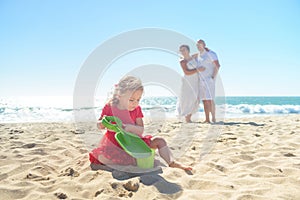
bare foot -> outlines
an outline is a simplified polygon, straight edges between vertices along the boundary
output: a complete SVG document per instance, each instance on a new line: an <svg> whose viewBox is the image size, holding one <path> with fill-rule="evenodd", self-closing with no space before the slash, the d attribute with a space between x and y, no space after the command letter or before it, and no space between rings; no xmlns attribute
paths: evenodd
<svg viewBox="0 0 300 200"><path fill-rule="evenodd" d="M192 122L191 119L191 115L187 115L185 118L185 119L187 123L191 123Z"/></svg>
<svg viewBox="0 0 300 200"><path fill-rule="evenodd" d="M216 123L216 118L213 118L212 121L214 123Z"/></svg>
<svg viewBox="0 0 300 200"><path fill-rule="evenodd" d="M169 167L182 169L186 171L191 171L192 169L192 167L186 166L183 165L174 161L170 163L169 166Z"/></svg>
<svg viewBox="0 0 300 200"><path fill-rule="evenodd" d="M203 123L212 123L208 120L204 120L206 121L203 121Z"/></svg>

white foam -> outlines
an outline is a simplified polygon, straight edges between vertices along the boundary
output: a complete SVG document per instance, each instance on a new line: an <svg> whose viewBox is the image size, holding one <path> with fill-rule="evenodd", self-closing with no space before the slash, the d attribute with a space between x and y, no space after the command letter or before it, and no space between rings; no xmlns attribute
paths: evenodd
<svg viewBox="0 0 300 200"><path fill-rule="evenodd" d="M86 121L95 121L99 116L102 108L107 98L101 98L95 99L95 107L77 109L73 109L73 97L47 97L22 97L0 98L0 123L15 122L75 122L74 115L79 116L75 120ZM235 117L247 117L263 115L300 114L300 105L262 105L258 104L254 105L244 104L233 105L229 104L217 105L216 115L219 119ZM157 116L165 118L177 118L176 105L176 98L164 97L153 98L142 100L141 104L145 117L153 118L153 117ZM202 118L204 110L203 108L203 104L200 104L198 112L195 116Z"/></svg>

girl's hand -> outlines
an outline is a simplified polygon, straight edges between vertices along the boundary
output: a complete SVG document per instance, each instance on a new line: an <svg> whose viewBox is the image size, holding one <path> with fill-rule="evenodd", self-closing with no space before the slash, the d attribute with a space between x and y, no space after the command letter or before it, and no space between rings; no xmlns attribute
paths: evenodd
<svg viewBox="0 0 300 200"><path fill-rule="evenodd" d="M100 130L105 129L104 125L102 124L101 120L98 120L97 123L97 128Z"/></svg>
<svg viewBox="0 0 300 200"><path fill-rule="evenodd" d="M129 132L139 136L142 137L143 129L144 129L143 127L129 124L123 124L123 129L127 132Z"/></svg>

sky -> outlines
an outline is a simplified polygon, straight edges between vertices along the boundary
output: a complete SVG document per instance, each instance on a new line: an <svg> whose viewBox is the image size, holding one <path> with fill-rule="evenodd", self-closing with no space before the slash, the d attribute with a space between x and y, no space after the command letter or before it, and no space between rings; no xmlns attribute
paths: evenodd
<svg viewBox="0 0 300 200"><path fill-rule="evenodd" d="M92 52L108 40L128 31L146 28L157 28L175 31L195 41L200 38L205 40L208 47L217 53L221 65L219 76L227 96L300 96L299 82L300 68L299 54L300 50L300 0L249 0L241 1L237 0L185 1L159 1L117 0L105 1L47 0L43 1L35 0L0 0L0 96L72 96L77 77L83 65ZM122 75L136 66L152 63L164 64L183 75L178 60L178 56L158 50L141 50L136 52L129 53L113 61L109 69L101 78L97 94L102 95L107 93ZM149 88L152 95L164 94L164 90L157 86Z"/></svg>

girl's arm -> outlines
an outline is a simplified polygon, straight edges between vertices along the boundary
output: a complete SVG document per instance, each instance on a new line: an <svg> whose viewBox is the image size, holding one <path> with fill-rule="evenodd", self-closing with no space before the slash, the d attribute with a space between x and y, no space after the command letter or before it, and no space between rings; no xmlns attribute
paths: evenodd
<svg viewBox="0 0 300 200"><path fill-rule="evenodd" d="M102 121L101 117L97 122L97 128L100 130L105 129L105 126L102 124L101 119Z"/></svg>
<svg viewBox="0 0 300 200"><path fill-rule="evenodd" d="M124 130L128 132L133 133L139 136L142 136L144 129L143 119L141 118L136 118L136 125L128 124L125 125L124 123Z"/></svg>
<svg viewBox="0 0 300 200"><path fill-rule="evenodd" d="M100 131L101 130L105 129L105 127L102 123L103 116L104 117L108 115L109 116L112 111L111 110L111 106L108 104L107 104L103 107L102 112L97 122L97 127Z"/></svg>

